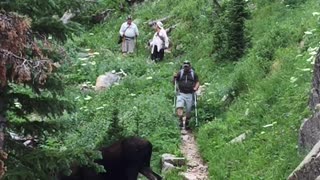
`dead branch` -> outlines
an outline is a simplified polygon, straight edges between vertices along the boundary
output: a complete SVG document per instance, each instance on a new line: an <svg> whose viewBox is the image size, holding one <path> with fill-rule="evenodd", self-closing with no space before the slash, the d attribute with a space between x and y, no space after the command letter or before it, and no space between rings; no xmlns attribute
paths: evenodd
<svg viewBox="0 0 320 180"><path fill-rule="evenodd" d="M6 160L8 155L3 149L4 147L4 137L6 136L4 136L6 125L6 121L7 121L5 117L1 115L0 116L0 179L1 179L7 170L7 167L5 165L4 160Z"/></svg>
<svg viewBox="0 0 320 180"><path fill-rule="evenodd" d="M30 60L26 59L15 54L7 50L3 49L0 48L0 65L4 66L8 65L12 65L12 69L11 80L15 80L18 83L24 83L29 82L32 80L36 80L39 84L43 85L46 81L48 75L52 73L53 68L53 64L50 59ZM6 76L0 76L2 85L3 88L6 84L7 79ZM0 68L0 75L1 74L5 75L5 73L1 72L1 71L5 71L6 73L7 69L5 68Z"/></svg>
<svg viewBox="0 0 320 180"><path fill-rule="evenodd" d="M173 29L175 29L179 24L180 23L173 25L166 29L167 35L169 35Z"/></svg>
<svg viewBox="0 0 320 180"><path fill-rule="evenodd" d="M95 24L105 22L107 19L108 18L110 17L112 12L116 10L114 9L107 9L103 11L94 15L93 15L91 19L92 23L97 23Z"/></svg>
<svg viewBox="0 0 320 180"><path fill-rule="evenodd" d="M61 20L63 24L67 24L70 20L71 19L76 16L75 15L75 14L71 12L70 8L69 10L66 11L60 19Z"/></svg>
<svg viewBox="0 0 320 180"><path fill-rule="evenodd" d="M168 16L163 18L155 20L153 20L148 22L144 22L146 23L150 26L153 26L156 22L161 21L162 23L166 22L170 17L171 19L171 16Z"/></svg>

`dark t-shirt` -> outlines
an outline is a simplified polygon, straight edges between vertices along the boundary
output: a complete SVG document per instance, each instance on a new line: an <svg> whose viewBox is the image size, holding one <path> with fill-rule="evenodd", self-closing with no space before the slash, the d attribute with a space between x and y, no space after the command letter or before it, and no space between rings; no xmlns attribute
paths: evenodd
<svg viewBox="0 0 320 180"><path fill-rule="evenodd" d="M192 75L191 71L187 72L184 71L184 72L181 78L179 77L181 76L180 73L181 73L180 70L177 74L177 81L180 92L190 94L188 93L193 93L194 91L193 89L196 83L197 81L198 83L198 77L196 73L194 72L193 71L194 77L192 77Z"/></svg>

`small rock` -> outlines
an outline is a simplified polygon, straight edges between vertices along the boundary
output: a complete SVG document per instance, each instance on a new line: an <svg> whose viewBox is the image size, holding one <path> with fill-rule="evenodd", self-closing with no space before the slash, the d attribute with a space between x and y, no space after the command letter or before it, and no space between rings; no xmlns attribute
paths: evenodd
<svg viewBox="0 0 320 180"><path fill-rule="evenodd" d="M161 172L164 173L169 171L175 168L175 166L170 163L166 162L163 162L162 167L162 168Z"/></svg>
<svg viewBox="0 0 320 180"><path fill-rule="evenodd" d="M191 174L183 173L184 178L187 180L197 180L197 177L195 175Z"/></svg>
<svg viewBox="0 0 320 180"><path fill-rule="evenodd" d="M182 130L181 131L182 136L183 135L187 135L189 133L184 129Z"/></svg>
<svg viewBox="0 0 320 180"><path fill-rule="evenodd" d="M237 137L231 140L230 142L231 144L234 143L241 143L244 139L245 141L246 135L247 134L243 133L241 134Z"/></svg>
<svg viewBox="0 0 320 180"><path fill-rule="evenodd" d="M191 162L187 164L188 166L193 168L198 166L200 165L194 162Z"/></svg>

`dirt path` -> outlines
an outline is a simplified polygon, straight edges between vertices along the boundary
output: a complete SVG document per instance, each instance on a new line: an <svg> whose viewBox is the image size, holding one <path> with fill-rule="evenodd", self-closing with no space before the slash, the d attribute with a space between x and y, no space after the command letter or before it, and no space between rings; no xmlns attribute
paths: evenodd
<svg viewBox="0 0 320 180"><path fill-rule="evenodd" d="M206 164L205 165L198 151L197 144L194 135L189 131L182 130L181 134L182 144L181 149L183 154L187 161L187 171L181 174L188 180L209 180L208 175L208 168Z"/></svg>

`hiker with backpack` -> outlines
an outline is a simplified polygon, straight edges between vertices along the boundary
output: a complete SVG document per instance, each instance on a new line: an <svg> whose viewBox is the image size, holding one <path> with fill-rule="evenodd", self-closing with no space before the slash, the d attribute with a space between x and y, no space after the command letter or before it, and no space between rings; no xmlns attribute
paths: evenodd
<svg viewBox="0 0 320 180"><path fill-rule="evenodd" d="M177 84L178 88L177 98L176 103L176 113L179 118L180 123L179 125L182 129L184 124L183 125L184 110L185 108L185 128L189 128L189 123L191 116L192 107L194 104L195 97L194 94L198 89L200 84L199 83L198 76L194 71L191 66L191 64L189 61L185 61L182 66L181 70L175 74L173 78L175 85Z"/></svg>
<svg viewBox="0 0 320 180"><path fill-rule="evenodd" d="M119 32L120 34L119 44L120 43L122 43L122 51L123 55L129 54L134 52L135 46L135 41L137 38L139 34L138 28L136 24L132 22L132 17L130 14L127 18L127 21L122 24Z"/></svg>
<svg viewBox="0 0 320 180"><path fill-rule="evenodd" d="M155 31L156 31L151 42L149 42L149 46L151 47L151 60L156 61L154 62L162 61L164 57L164 50L168 48L169 46L169 40L166 31L163 27L163 24L159 21L155 23Z"/></svg>

